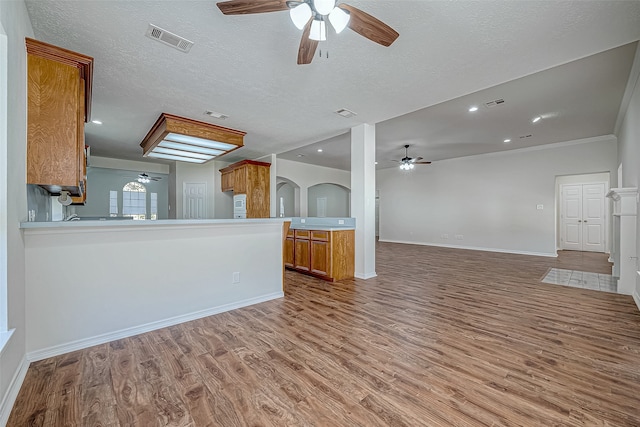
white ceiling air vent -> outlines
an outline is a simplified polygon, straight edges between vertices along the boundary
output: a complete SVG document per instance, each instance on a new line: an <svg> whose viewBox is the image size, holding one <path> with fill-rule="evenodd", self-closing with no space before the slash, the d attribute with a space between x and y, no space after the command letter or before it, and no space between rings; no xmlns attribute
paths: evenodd
<svg viewBox="0 0 640 427"><path fill-rule="evenodd" d="M488 102L484 103L484 105L488 108L490 108L504 104L504 99L498 99Z"/></svg>
<svg viewBox="0 0 640 427"><path fill-rule="evenodd" d="M217 112L209 110L205 110L204 114L212 117L218 119L224 120L228 118L228 116L224 114Z"/></svg>
<svg viewBox="0 0 640 427"><path fill-rule="evenodd" d="M172 47L181 51L185 53L189 52L194 43L186 39L175 34L165 30L150 23L146 33L146 36L150 38Z"/></svg>
<svg viewBox="0 0 640 427"><path fill-rule="evenodd" d="M519 136L519 139L524 139L533 137L532 136L532 134L529 134L525 135Z"/></svg>
<svg viewBox="0 0 640 427"><path fill-rule="evenodd" d="M354 112L350 110L342 108L334 112L346 118L350 118L355 116L358 115Z"/></svg>

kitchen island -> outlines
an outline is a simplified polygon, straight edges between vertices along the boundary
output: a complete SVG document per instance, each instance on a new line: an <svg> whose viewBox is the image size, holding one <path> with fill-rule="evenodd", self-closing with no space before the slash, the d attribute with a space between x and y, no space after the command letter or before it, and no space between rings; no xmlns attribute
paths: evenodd
<svg viewBox="0 0 640 427"><path fill-rule="evenodd" d="M355 259L354 255L355 239L355 219L351 218L293 218L286 237L284 251L284 264L286 268L311 275L331 282L354 277Z"/></svg>
<svg viewBox="0 0 640 427"><path fill-rule="evenodd" d="M283 297L282 249L283 245L283 225L288 218L273 219L201 220L25 222L21 224L25 242L27 324L30 328L27 344L28 360L37 360L179 323L273 299Z"/></svg>

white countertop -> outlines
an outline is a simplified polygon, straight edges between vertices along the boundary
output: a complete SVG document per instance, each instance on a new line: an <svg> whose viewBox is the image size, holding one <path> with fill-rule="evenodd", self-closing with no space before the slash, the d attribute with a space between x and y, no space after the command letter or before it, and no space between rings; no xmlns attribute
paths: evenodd
<svg viewBox="0 0 640 427"><path fill-rule="evenodd" d="M179 219L151 220L87 220L65 221L33 222L24 222L20 223L20 228L25 229L54 229L69 228L78 229L92 227L128 227L132 226L139 227L170 226L197 226L220 225L234 225L249 224L247 225L281 223L292 220L289 218L258 218L254 219L211 219L201 220Z"/></svg>
<svg viewBox="0 0 640 427"><path fill-rule="evenodd" d="M332 231L355 230L355 227L351 226L332 226L310 225L293 225L289 228L293 230L299 229L302 230Z"/></svg>

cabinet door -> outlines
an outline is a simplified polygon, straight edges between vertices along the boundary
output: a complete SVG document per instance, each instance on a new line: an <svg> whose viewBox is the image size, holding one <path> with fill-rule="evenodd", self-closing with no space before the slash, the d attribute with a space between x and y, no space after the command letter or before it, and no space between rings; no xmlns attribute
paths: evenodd
<svg viewBox="0 0 640 427"><path fill-rule="evenodd" d="M309 240L295 238L294 255L294 268L298 270L306 272L310 271L310 249Z"/></svg>
<svg viewBox="0 0 640 427"><path fill-rule="evenodd" d="M231 170L230 171L222 172L221 175L221 191L224 192L229 191L233 191L234 189L234 172L235 171Z"/></svg>
<svg viewBox="0 0 640 427"><path fill-rule="evenodd" d="M243 165L234 169L233 172L234 176L233 181L233 188L234 194L247 194L247 166Z"/></svg>
<svg viewBox="0 0 640 427"><path fill-rule="evenodd" d="M284 266L292 268L294 267L294 255L295 239L292 237L286 237L284 244Z"/></svg>
<svg viewBox="0 0 640 427"><path fill-rule="evenodd" d="M331 264L329 243L325 240L311 240L310 247L311 256L310 257L311 260L310 271L315 274L325 276L330 276L330 268Z"/></svg>
<svg viewBox="0 0 640 427"><path fill-rule="evenodd" d="M28 62L28 107L27 184L56 185L64 188L75 187L74 195L80 195L79 186L80 179L79 158L82 154L77 151L81 143L78 141L79 131L84 125L79 120L80 81L79 70L74 66L29 54L27 58Z"/></svg>

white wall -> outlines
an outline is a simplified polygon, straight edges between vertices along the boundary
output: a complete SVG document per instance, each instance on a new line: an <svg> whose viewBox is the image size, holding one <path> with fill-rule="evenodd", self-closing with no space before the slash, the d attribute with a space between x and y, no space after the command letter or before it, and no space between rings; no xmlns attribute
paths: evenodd
<svg viewBox="0 0 640 427"><path fill-rule="evenodd" d="M631 91L632 95L618 134L618 163L622 165L622 183L618 183L619 187L640 187L640 83L638 79L637 69L636 74L632 73L628 86ZM636 288L634 296L640 309L640 278L636 278ZM640 255L640 214L636 217L638 221L636 229L638 234L636 240L638 246L636 252ZM640 46L636 54L636 59L634 67L638 67L640 60ZM640 264L635 267L640 270Z"/></svg>
<svg viewBox="0 0 640 427"><path fill-rule="evenodd" d="M214 219L229 219L233 218L233 191L221 192L221 173L218 171L230 165L230 162L214 161L215 168L214 181Z"/></svg>
<svg viewBox="0 0 640 427"><path fill-rule="evenodd" d="M300 199L299 201L300 211L299 215L303 217L308 216L308 188L314 185L324 183L331 183L340 185L349 189L351 184L350 172L342 170L318 166L282 159L277 159L277 176L288 179L296 184L300 187Z"/></svg>
<svg viewBox="0 0 640 427"><path fill-rule="evenodd" d="M177 221L128 225L85 226L80 223L62 223L60 227L25 229L26 260L27 320L28 325L27 348L30 359L35 360L85 347L234 308L282 296L282 222L278 220L216 221ZM232 284L233 272L240 272L240 283Z"/></svg>
<svg viewBox="0 0 640 427"><path fill-rule="evenodd" d="M326 217L350 217L350 193L349 189L333 184L318 184L308 188L308 215L312 217L318 216L317 198L326 198Z"/></svg>
<svg viewBox="0 0 640 427"><path fill-rule="evenodd" d="M420 166L408 172L395 168L378 171L377 181L380 198L380 240L424 244L462 247L553 256L556 252L555 221L555 176L616 171L616 140L613 136L588 140L559 144L543 149L525 149L435 162L429 166ZM538 204L544 204L544 210L535 209ZM463 236L461 240L456 239L456 235ZM447 233L448 239L442 238Z"/></svg>
<svg viewBox="0 0 640 427"><path fill-rule="evenodd" d="M7 145L0 144L0 149L6 154L7 168L0 170L2 174L6 173L6 214L0 216L3 223L0 227L0 231L6 230L6 239L0 239L7 261L7 267L1 280L6 281L7 291L7 326L16 330L0 355L0 426L5 423L23 377L26 372L25 349L26 324L25 315L25 274L24 245L19 222L27 219L26 180L26 71L25 36L33 37L33 30L23 1L0 1L0 23L7 36L8 58L7 64L8 78ZM5 206L0 205L0 209L4 211Z"/></svg>

